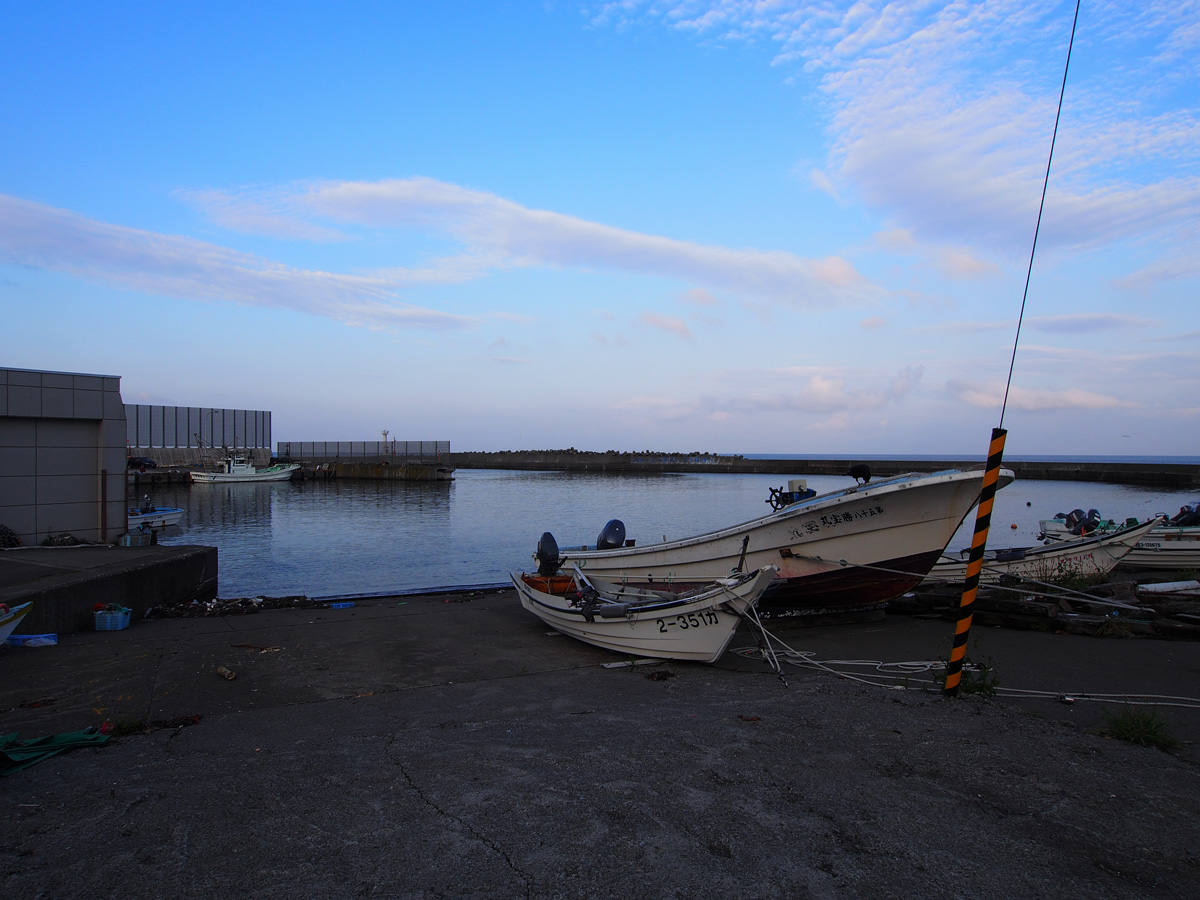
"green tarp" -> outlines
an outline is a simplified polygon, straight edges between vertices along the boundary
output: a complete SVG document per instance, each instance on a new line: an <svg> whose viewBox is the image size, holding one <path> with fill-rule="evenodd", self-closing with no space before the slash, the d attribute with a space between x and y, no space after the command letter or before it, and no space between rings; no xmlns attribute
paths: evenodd
<svg viewBox="0 0 1200 900"><path fill-rule="evenodd" d="M19 740L19 732L0 736L0 777L6 776L63 751L79 747L100 745L108 741L110 736L99 732L93 727L74 732L70 732L23 741Z"/></svg>

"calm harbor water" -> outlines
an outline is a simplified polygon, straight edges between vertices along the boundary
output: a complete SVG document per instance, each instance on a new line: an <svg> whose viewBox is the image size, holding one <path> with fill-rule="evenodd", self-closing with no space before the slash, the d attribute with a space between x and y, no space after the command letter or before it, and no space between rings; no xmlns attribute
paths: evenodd
<svg viewBox="0 0 1200 900"><path fill-rule="evenodd" d="M769 488L786 485L786 476L709 474L643 475L460 469L452 482L424 483L356 481L213 485L161 485L148 490L155 504L186 509L182 527L169 529L160 543L217 546L219 554L219 596L343 595L506 583L509 571L533 568L532 555L542 531L551 531L562 546L592 543L608 519L620 518L638 543L685 536L741 522L768 512ZM1171 513L1196 498L1196 492L1073 482L1017 481L997 494L989 547L1029 546L1035 542L1039 520L1076 508L1094 508L1111 518ZM849 479L839 476L809 476L808 485L819 492L845 487ZM950 550L969 546L973 527L973 513L950 544Z"/></svg>

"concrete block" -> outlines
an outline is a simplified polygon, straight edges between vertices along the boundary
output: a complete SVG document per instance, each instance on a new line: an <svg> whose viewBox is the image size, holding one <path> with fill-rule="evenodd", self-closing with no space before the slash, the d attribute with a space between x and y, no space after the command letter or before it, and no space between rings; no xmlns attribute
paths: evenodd
<svg viewBox="0 0 1200 900"><path fill-rule="evenodd" d="M36 444L36 420L32 418L25 418L7 417L0 420L0 447L24 447L33 448Z"/></svg>
<svg viewBox="0 0 1200 900"><path fill-rule="evenodd" d="M42 392L40 387L26 386L10 382L7 392L8 415L14 417L30 417L37 418L42 415Z"/></svg>
<svg viewBox="0 0 1200 900"><path fill-rule="evenodd" d="M43 388L57 388L70 390L74 388L74 375L66 373L48 372L41 372L42 378L41 384Z"/></svg>
<svg viewBox="0 0 1200 900"><path fill-rule="evenodd" d="M5 475L0 477L0 507L34 505L36 501L35 479L27 476L11 476Z"/></svg>
<svg viewBox="0 0 1200 900"><path fill-rule="evenodd" d="M100 392L104 390L104 382L105 380L103 376L77 374L73 376L73 386L76 391L95 391Z"/></svg>
<svg viewBox="0 0 1200 900"><path fill-rule="evenodd" d="M104 390L118 393L120 392L120 382L121 380L119 376L104 376Z"/></svg>
<svg viewBox="0 0 1200 900"><path fill-rule="evenodd" d="M75 418L94 419L102 419L104 414L103 392L96 390L82 390L76 389L73 393L73 414Z"/></svg>
<svg viewBox="0 0 1200 900"><path fill-rule="evenodd" d="M194 600L205 602L217 596L217 548L194 546L163 547L153 546L142 548L103 547L84 549L47 549L10 551L12 560L35 553L45 567L58 565L58 570L40 579L0 589L0 599L12 606L32 600L35 604L20 628L21 633L66 633L94 630L93 606L97 603L116 603L132 610L132 629L150 606L185 604Z"/></svg>
<svg viewBox="0 0 1200 900"><path fill-rule="evenodd" d="M7 477L31 477L36 475L36 450L31 447L7 447L0 445L0 475Z"/></svg>
<svg viewBox="0 0 1200 900"><path fill-rule="evenodd" d="M56 418L74 418L74 393L72 389L52 388L43 387L42 394L42 416Z"/></svg>

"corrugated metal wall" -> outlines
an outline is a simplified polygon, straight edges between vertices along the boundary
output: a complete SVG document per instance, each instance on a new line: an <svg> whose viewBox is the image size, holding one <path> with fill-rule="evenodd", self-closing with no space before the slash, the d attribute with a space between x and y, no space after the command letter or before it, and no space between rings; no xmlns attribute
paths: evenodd
<svg viewBox="0 0 1200 900"><path fill-rule="evenodd" d="M317 442L279 442L275 453L278 458L289 458L294 460L342 458L355 459L383 457L441 459L448 457L450 448L449 441L391 441Z"/></svg>
<svg viewBox="0 0 1200 900"><path fill-rule="evenodd" d="M271 411L125 404L128 446L135 449L220 447L271 450Z"/></svg>

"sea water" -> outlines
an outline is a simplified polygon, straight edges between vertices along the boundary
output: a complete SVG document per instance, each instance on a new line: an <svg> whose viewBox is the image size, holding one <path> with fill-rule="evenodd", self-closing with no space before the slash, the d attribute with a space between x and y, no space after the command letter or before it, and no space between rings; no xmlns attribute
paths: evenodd
<svg viewBox="0 0 1200 900"><path fill-rule="evenodd" d="M507 583L508 572L535 569L532 556L542 532L551 531L561 547L593 543L608 520L618 517L638 544L683 537L743 522L767 513L770 489L785 486L789 476L753 474L600 474L547 471L459 470L450 482L323 481L155 486L148 491L156 505L185 508L182 525L160 535L160 544L217 546L220 596L339 596ZM996 494L988 547L1030 546L1036 543L1040 520L1075 508L1098 509L1105 517L1120 519L1173 513L1200 493L1111 484L1034 480L1016 481ZM808 485L819 493L844 487L851 482L844 476L807 476ZM968 547L975 526L972 512L949 544L951 550Z"/></svg>

